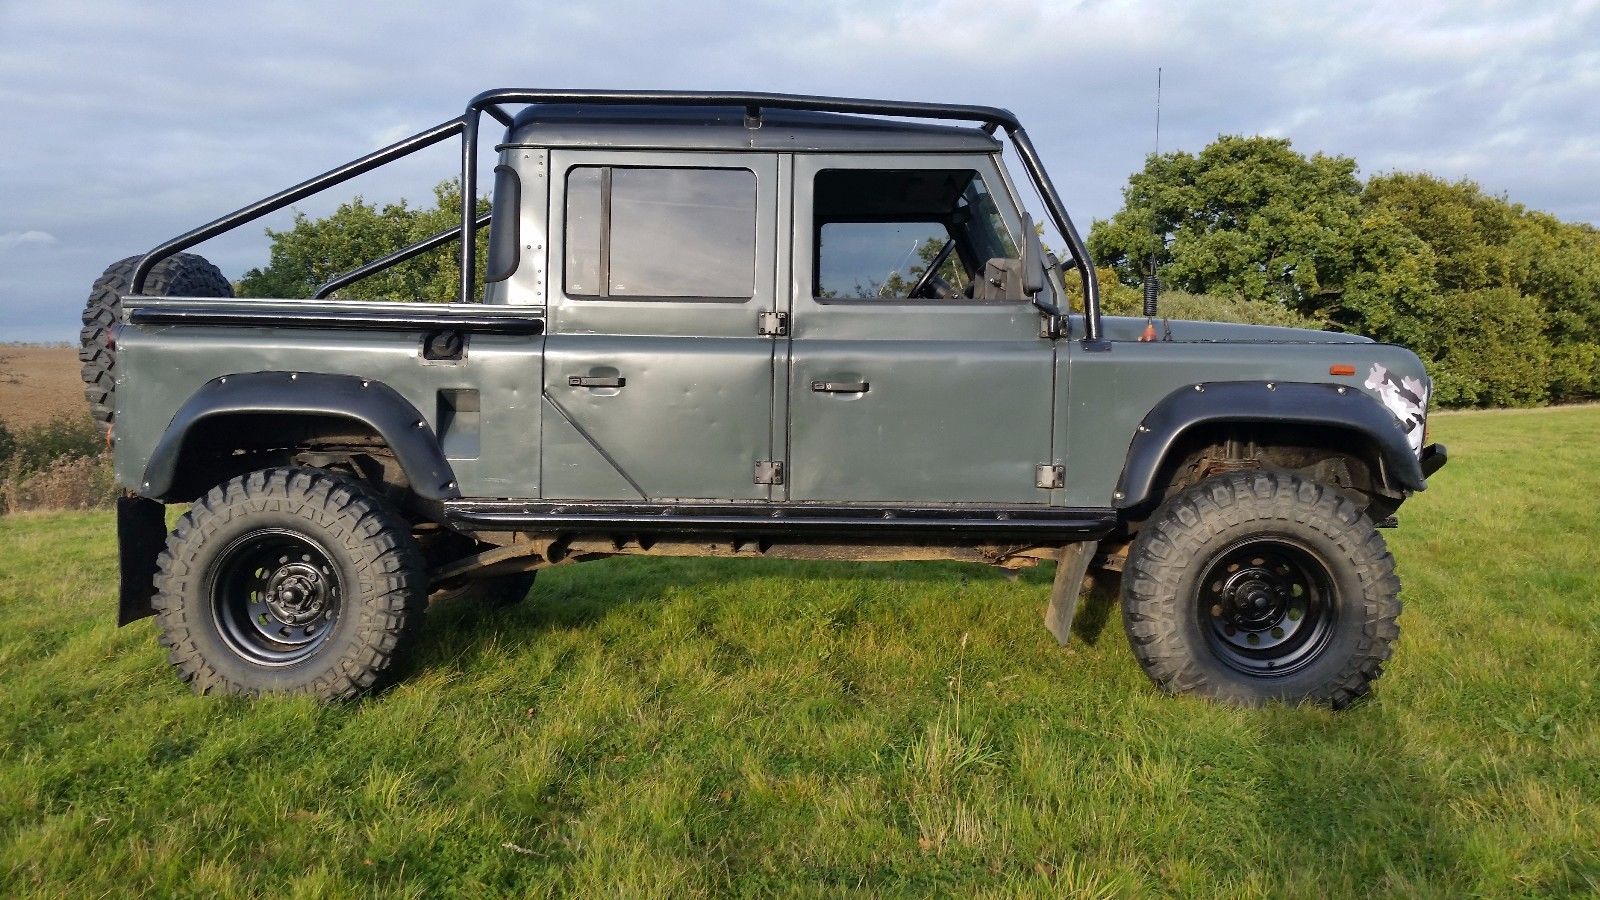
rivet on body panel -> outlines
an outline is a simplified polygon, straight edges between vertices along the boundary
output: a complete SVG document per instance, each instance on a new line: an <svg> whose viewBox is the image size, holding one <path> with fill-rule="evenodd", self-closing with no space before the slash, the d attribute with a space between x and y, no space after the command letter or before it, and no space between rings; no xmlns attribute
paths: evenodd
<svg viewBox="0 0 1600 900"><path fill-rule="evenodd" d="M1196 392L1204 392L1204 384L1195 384L1194 388Z"/></svg>
<svg viewBox="0 0 1600 900"><path fill-rule="evenodd" d="M426 427L426 422L423 420L417 420L415 423L415 427L420 429Z"/></svg>
<svg viewBox="0 0 1600 900"><path fill-rule="evenodd" d="M291 372L289 376L291 380L298 380L298 372Z"/></svg>
<svg viewBox="0 0 1600 900"><path fill-rule="evenodd" d="M1347 391L1347 387L1341 386L1336 389L1339 394L1345 394Z"/></svg>
<svg viewBox="0 0 1600 900"><path fill-rule="evenodd" d="M1112 494L1114 500L1121 500L1125 498L1125 494L1121 491L1117 491Z"/></svg>
<svg viewBox="0 0 1600 900"><path fill-rule="evenodd" d="M1266 385L1267 390L1271 391L1275 391L1276 387L1274 383L1269 382Z"/></svg>

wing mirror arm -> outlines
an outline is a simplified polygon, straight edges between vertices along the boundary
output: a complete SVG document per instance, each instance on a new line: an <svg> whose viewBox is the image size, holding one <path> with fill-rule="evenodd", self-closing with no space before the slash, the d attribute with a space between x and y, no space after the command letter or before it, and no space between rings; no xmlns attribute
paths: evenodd
<svg viewBox="0 0 1600 900"><path fill-rule="evenodd" d="M1046 284L1046 257L1038 231L1029 213L1024 212L1022 217L1023 235L1023 245L1021 257L1021 285L1024 294L1041 313L1041 337L1055 339L1062 336L1065 314L1052 302L1042 298Z"/></svg>

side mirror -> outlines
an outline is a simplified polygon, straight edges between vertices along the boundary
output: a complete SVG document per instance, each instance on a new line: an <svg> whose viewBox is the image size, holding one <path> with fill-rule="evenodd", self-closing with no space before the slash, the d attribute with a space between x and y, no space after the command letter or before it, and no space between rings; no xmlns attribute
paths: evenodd
<svg viewBox="0 0 1600 900"><path fill-rule="evenodd" d="M1045 286L1044 252L1039 234L1029 214L1025 212L1022 219L1023 241L1021 260L1021 275L1022 289L1025 295L1031 298L1042 292Z"/></svg>
<svg viewBox="0 0 1600 900"><path fill-rule="evenodd" d="M1021 287L1024 294L1041 313L1042 319L1040 336L1055 339L1062 335L1065 318L1061 310L1052 303L1045 301L1041 296L1046 285L1046 257L1039 234L1029 214L1023 213L1023 245L1019 262Z"/></svg>

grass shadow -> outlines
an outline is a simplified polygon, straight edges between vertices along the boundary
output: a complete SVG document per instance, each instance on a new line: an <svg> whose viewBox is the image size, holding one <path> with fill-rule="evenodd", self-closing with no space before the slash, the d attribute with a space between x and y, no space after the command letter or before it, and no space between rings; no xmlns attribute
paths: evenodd
<svg viewBox="0 0 1600 900"><path fill-rule="evenodd" d="M1370 698L1345 711L1280 707L1255 713L1266 719L1258 745L1252 751L1255 781L1261 788L1253 818L1257 832L1267 843L1266 851L1285 871L1338 870L1350 881L1317 885L1326 896L1384 894L1457 896L1474 893L1473 880L1483 861L1474 861L1470 841L1460 825L1436 814L1437 798L1454 794L1447 774L1436 764L1412 752L1406 725L1381 698ZM1382 861L1350 859L1351 847L1374 844L1390 848ZM1343 860L1344 865L1329 867L1331 860Z"/></svg>
<svg viewBox="0 0 1600 900"><path fill-rule="evenodd" d="M542 571L528 597L508 606L494 606L464 598L443 601L430 607L409 670L419 675L438 665L472 659L487 647L537 640L553 632L594 629L619 610L642 605L665 605L715 589L723 592L744 582L752 586L773 580L852 582L888 582L935 585L1014 581L1037 591L1040 603L1046 602L1054 567L1042 566L1016 571L961 562L921 562L875 563L785 560L620 557Z"/></svg>
<svg viewBox="0 0 1600 900"><path fill-rule="evenodd" d="M1073 635L1090 647L1097 644L1114 612L1120 608L1120 574L1108 571L1094 572L1087 588L1080 596L1072 627Z"/></svg>

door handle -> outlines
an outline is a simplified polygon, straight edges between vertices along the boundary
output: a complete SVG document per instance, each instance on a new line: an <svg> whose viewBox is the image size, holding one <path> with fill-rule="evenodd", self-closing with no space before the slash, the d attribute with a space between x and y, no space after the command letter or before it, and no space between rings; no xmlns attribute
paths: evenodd
<svg viewBox="0 0 1600 900"><path fill-rule="evenodd" d="M869 383L864 381L850 382L838 382L812 381L811 388L814 392L825 393L866 393L870 387Z"/></svg>
<svg viewBox="0 0 1600 900"><path fill-rule="evenodd" d="M626 378L619 376L584 376L572 375L567 378L568 386L592 388L620 388L625 386Z"/></svg>

